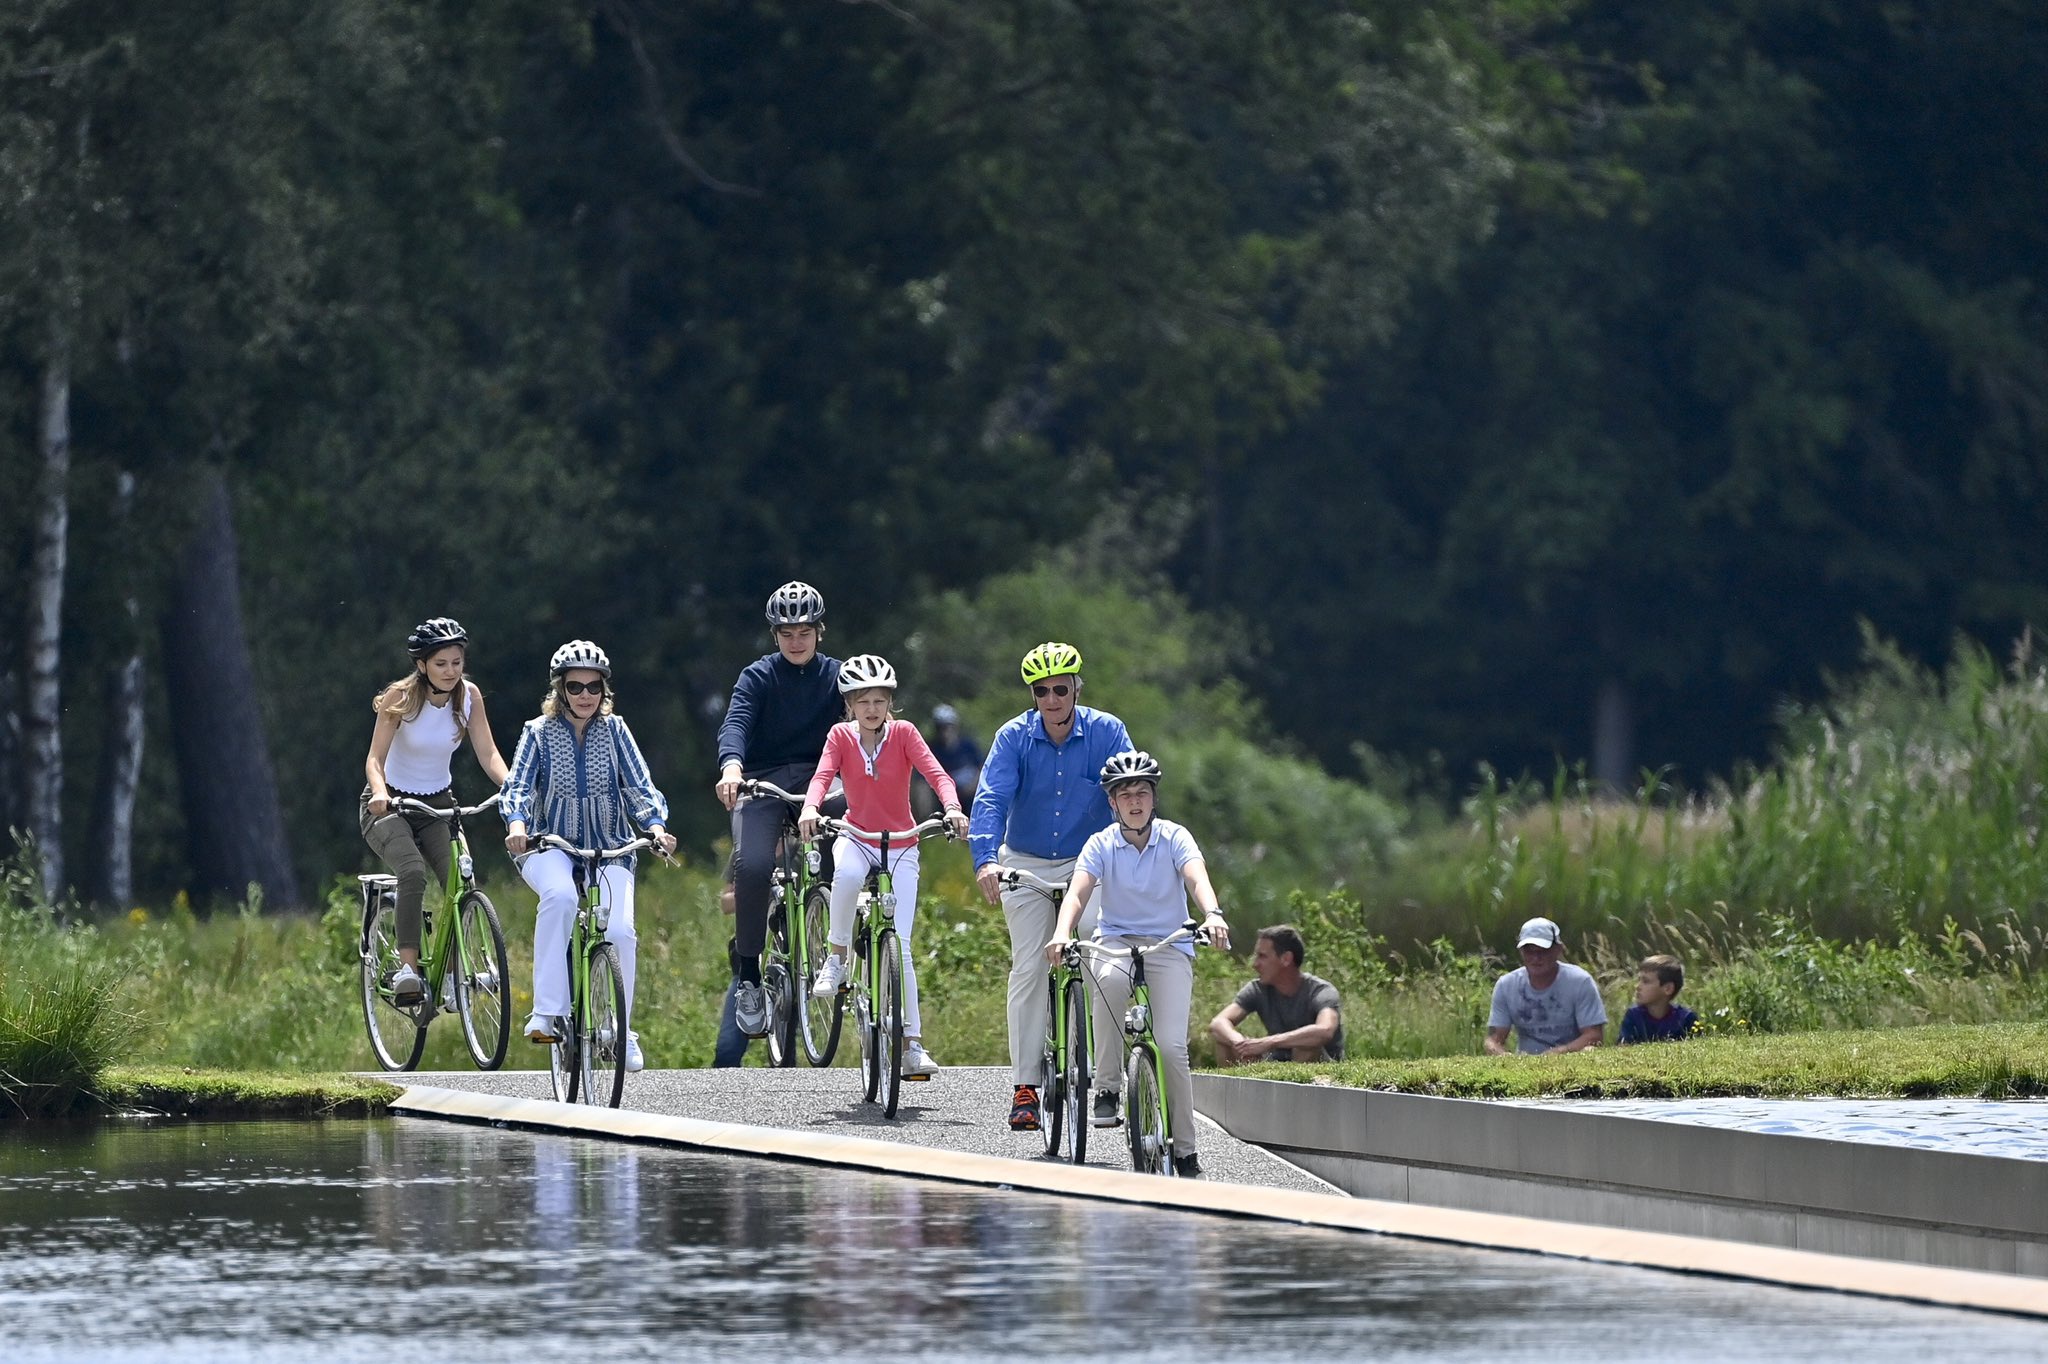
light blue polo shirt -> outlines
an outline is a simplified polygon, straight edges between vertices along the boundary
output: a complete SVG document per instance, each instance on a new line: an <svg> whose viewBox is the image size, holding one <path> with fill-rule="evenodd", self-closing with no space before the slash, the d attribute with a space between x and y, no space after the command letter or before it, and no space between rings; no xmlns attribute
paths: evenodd
<svg viewBox="0 0 2048 1364"><path fill-rule="evenodd" d="M1100 917L1096 933L1098 939L1123 936L1165 937L1179 930L1188 918L1188 899L1182 871L1190 862L1204 860L1200 848L1184 826L1156 817L1144 848L1133 846L1115 823L1089 837L1078 856L1077 869L1096 877ZM1176 944L1191 957L1194 952L1193 942Z"/></svg>

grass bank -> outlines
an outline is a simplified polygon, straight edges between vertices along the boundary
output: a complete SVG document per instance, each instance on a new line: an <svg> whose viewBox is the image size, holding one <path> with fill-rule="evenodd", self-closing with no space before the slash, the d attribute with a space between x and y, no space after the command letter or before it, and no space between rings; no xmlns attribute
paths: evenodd
<svg viewBox="0 0 2048 1364"><path fill-rule="evenodd" d="M400 1086L353 1075L210 1070L167 1066L117 1066L102 1074L89 1106L100 1111L139 1112L186 1117L360 1117L383 1114L400 1093Z"/></svg>
<svg viewBox="0 0 2048 1364"><path fill-rule="evenodd" d="M2034 1098L2048 1096L2048 1026L1998 1024L1708 1038L1683 1043L1600 1049L1560 1056L1463 1056L1413 1060L1374 1058L1312 1067L1265 1064L1232 1072L1248 1076L1450 1097L1487 1098L1679 1098L1724 1097Z"/></svg>

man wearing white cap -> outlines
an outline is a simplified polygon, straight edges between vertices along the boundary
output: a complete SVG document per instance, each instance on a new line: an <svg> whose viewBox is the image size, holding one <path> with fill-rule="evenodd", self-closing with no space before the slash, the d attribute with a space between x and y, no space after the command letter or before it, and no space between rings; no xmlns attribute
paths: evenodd
<svg viewBox="0 0 2048 1364"><path fill-rule="evenodd" d="M1561 961L1563 950L1559 925L1547 918L1532 918L1522 925L1517 943L1523 966L1500 977L1494 990L1484 1047L1487 1054L1510 1055L1507 1043L1511 1028L1516 1036L1516 1051L1522 1054L1564 1053L1600 1045L1607 1017L1597 984L1586 970Z"/></svg>

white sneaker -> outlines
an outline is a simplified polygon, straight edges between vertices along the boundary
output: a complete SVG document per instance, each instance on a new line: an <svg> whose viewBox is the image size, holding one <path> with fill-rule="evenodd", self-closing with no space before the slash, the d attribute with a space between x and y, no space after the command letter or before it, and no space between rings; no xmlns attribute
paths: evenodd
<svg viewBox="0 0 2048 1364"><path fill-rule="evenodd" d="M629 1072L641 1072L644 1068L644 1058L637 1032L629 1031L625 1057L625 1069Z"/></svg>
<svg viewBox="0 0 2048 1364"><path fill-rule="evenodd" d="M811 990L812 997L829 998L835 996L844 986L848 969L848 959L843 955L828 953L819 971L818 978Z"/></svg>
<svg viewBox="0 0 2048 1364"><path fill-rule="evenodd" d="M939 1065L918 1039L906 1039L905 1050L900 1071L902 1077L908 1079L930 1079L940 1070Z"/></svg>
<svg viewBox="0 0 2048 1364"><path fill-rule="evenodd" d="M425 985L424 980L417 968L409 964L401 963L391 979L392 999L394 1004L401 1008L412 1007L421 1003L425 996Z"/></svg>
<svg viewBox="0 0 2048 1364"><path fill-rule="evenodd" d="M526 1022L523 1031L529 1041L541 1044L550 1044L560 1041L564 1033L561 1018L536 1012L532 1014Z"/></svg>

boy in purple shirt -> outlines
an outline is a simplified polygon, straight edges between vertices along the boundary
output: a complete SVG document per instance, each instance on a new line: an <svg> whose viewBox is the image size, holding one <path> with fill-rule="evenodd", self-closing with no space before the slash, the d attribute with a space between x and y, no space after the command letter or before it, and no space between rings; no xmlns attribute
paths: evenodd
<svg viewBox="0 0 2048 1364"><path fill-rule="evenodd" d="M1675 1003L1675 998L1684 983L1684 970L1681 962L1673 956L1657 955L1643 959L1639 965L1636 1003L1627 1010L1621 1023L1618 1041L1620 1045L1644 1042L1682 1040L1691 1035L1696 1024L1696 1012Z"/></svg>

